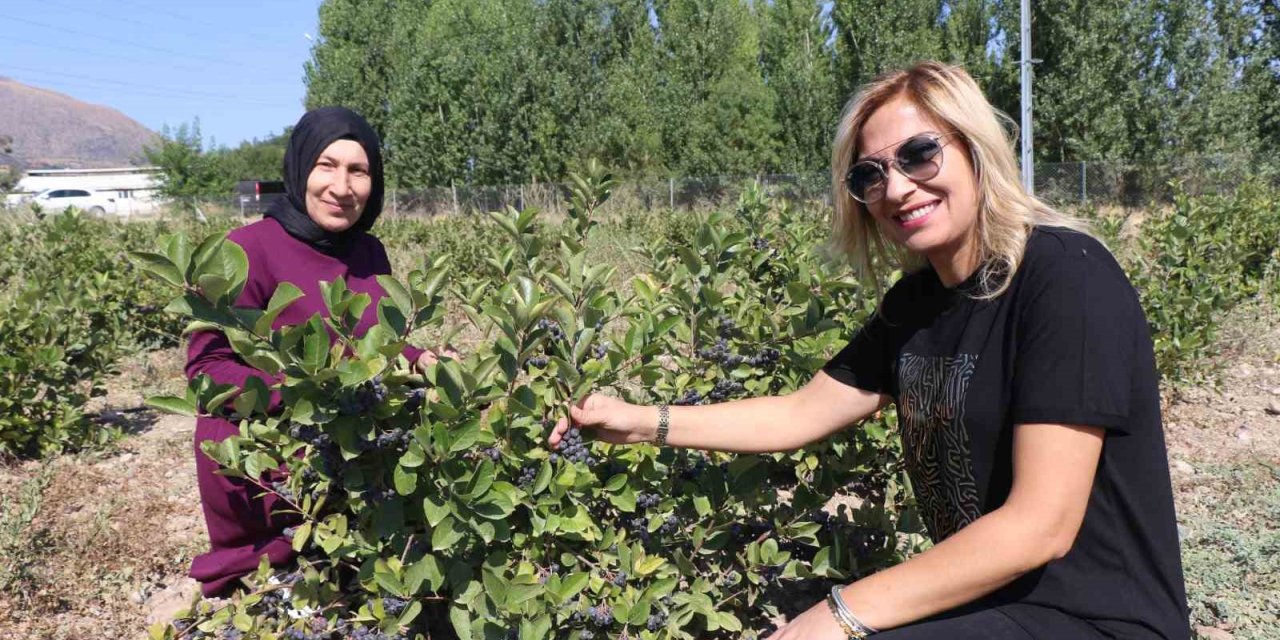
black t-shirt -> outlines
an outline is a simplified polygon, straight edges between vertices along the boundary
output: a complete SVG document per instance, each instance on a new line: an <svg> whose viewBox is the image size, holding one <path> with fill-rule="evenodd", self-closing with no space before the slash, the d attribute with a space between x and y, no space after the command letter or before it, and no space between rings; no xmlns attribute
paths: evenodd
<svg viewBox="0 0 1280 640"><path fill-rule="evenodd" d="M903 277L885 296L877 313L823 369L835 379L858 388L889 395L896 401L906 463L919 508L933 539L938 542L1004 503L1012 485L1012 426L1037 423L1085 425L1105 428L1105 442L1081 529L1068 555L1016 580L979 604L1000 607L1037 638L1081 638L1079 620L1102 637L1182 640L1190 637L1172 494L1161 421L1158 382L1149 330L1135 291L1108 250L1092 237L1062 228L1040 226L1029 237L1024 259L1006 292L992 300L980 300L965 294L976 286L977 275L953 289L945 287L930 267Z"/></svg>

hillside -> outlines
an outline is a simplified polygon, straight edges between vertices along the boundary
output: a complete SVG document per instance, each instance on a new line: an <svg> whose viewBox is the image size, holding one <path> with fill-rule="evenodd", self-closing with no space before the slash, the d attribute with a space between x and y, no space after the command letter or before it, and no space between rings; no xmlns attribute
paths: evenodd
<svg viewBox="0 0 1280 640"><path fill-rule="evenodd" d="M0 165L15 164L29 168L91 168L136 164L142 160L144 146L156 139L156 134L118 111L104 106L85 103L67 95L27 85L5 77L0 77L0 135L12 136L12 155L6 156L0 151Z"/></svg>

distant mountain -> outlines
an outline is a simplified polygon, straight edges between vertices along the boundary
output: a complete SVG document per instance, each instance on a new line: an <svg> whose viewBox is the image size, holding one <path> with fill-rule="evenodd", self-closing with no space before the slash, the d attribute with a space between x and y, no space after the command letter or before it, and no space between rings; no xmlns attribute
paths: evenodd
<svg viewBox="0 0 1280 640"><path fill-rule="evenodd" d="M28 168L94 168L132 165L144 163L143 146L157 142L156 134L115 109L83 102L64 94L23 84L9 78L0 77L0 136L12 137L11 154L5 155L0 147L0 165L15 165Z"/></svg>

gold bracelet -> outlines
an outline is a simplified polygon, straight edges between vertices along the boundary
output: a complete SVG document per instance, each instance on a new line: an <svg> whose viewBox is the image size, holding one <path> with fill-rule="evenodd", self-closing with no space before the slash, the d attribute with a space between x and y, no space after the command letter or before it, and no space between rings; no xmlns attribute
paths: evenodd
<svg viewBox="0 0 1280 640"><path fill-rule="evenodd" d="M666 446L669 427L669 405L663 404L658 406L659 417L659 421L655 438L655 442L659 447Z"/></svg>

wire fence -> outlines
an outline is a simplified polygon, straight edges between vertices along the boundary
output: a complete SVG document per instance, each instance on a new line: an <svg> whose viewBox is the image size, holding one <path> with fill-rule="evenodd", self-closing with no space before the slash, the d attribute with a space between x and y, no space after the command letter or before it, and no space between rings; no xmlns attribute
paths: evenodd
<svg viewBox="0 0 1280 640"><path fill-rule="evenodd" d="M1259 166L1243 156L1197 157L1169 165L1147 165L1107 162L1040 163L1035 168L1035 194L1057 206L1116 206L1135 209L1170 203L1174 193L1205 194L1230 192L1247 177L1265 177L1280 187L1280 168ZM811 174L692 177L618 181L601 212L606 214L639 211L682 211L720 208L733 205L748 186L756 184L772 199L820 207L831 207L830 175L824 172ZM393 216L422 217L466 215L512 207L519 209L534 207L549 213L565 213L569 202L569 189L566 183L538 183L534 184L486 186L462 185L428 188L389 188L385 196L383 213ZM193 201L160 203L159 210L179 210L204 215L257 216L267 203L231 195L221 198L203 198Z"/></svg>

